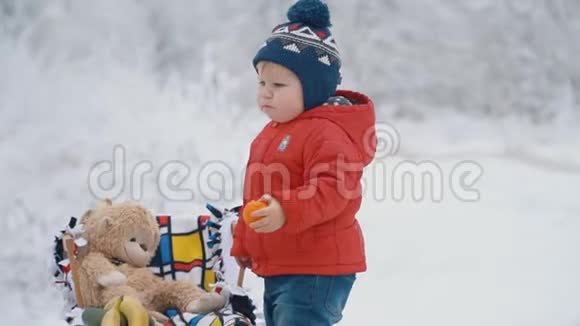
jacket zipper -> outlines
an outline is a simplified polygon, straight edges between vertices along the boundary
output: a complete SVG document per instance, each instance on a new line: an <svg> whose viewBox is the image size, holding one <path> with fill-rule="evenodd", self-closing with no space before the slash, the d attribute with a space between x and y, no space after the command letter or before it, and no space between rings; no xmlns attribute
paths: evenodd
<svg viewBox="0 0 580 326"><path fill-rule="evenodd" d="M274 140L278 135L280 131L277 127L279 126L279 124L275 122L273 124L272 122L272 127L274 130L271 137L269 137L271 140L269 144L268 144L264 153L264 154L268 153L271 147ZM264 265L267 265L267 255L265 250L264 239L264 234L259 233L258 236L260 247L262 251L264 259ZM260 163L264 164L264 157L266 156L265 154L262 158L262 162Z"/></svg>

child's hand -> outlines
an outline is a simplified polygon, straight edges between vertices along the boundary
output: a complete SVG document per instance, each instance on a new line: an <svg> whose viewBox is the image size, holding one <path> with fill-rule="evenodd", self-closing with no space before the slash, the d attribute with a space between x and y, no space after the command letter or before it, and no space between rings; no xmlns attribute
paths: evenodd
<svg viewBox="0 0 580 326"><path fill-rule="evenodd" d="M270 233L279 230L286 223L286 218L283 210L279 202L269 194L265 194L259 199L267 203L268 203L268 207L258 210L252 213L252 216L257 217L263 217L257 221L250 224L249 225L255 232L260 233Z"/></svg>
<svg viewBox="0 0 580 326"><path fill-rule="evenodd" d="M252 265L251 257L247 256L236 256L234 257L238 265L243 268L247 268L251 269Z"/></svg>

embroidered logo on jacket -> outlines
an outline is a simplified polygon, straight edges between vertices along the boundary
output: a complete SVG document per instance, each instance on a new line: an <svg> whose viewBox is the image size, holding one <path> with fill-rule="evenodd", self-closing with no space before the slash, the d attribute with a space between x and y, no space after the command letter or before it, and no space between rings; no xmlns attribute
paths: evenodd
<svg viewBox="0 0 580 326"><path fill-rule="evenodd" d="M290 135L286 135L280 143L278 147L278 151L285 151L287 149L290 139Z"/></svg>

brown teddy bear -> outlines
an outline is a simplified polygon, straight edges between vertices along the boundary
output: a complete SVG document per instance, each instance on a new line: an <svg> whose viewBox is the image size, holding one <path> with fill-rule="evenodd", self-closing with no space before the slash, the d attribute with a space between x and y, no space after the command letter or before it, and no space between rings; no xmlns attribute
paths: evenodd
<svg viewBox="0 0 580 326"><path fill-rule="evenodd" d="M137 298L147 310L154 312L162 312L171 307L175 307L184 312L205 313L222 308L225 304L223 297L214 292L208 293L189 281L181 281L165 280L154 275L147 267L157 248L160 240L160 231L154 218L148 210L131 202L113 204L109 199L97 204L97 209L87 211L80 222L84 224L83 237L89 242L79 257L79 275L81 292L87 307L102 307L115 298L125 296Z"/></svg>

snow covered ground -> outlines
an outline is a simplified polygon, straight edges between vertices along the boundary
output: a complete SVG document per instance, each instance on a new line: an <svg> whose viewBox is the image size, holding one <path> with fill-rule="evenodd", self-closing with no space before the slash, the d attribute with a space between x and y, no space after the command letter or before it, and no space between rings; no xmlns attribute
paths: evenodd
<svg viewBox="0 0 580 326"><path fill-rule="evenodd" d="M576 190L580 180L580 118L577 112L580 72L570 54L579 46L578 22L570 19L576 2L554 1L560 12L540 1L514 12L505 10L510 2L477 1L465 6L448 0L432 11L437 34L455 30L452 38L427 40L426 11L418 1L369 1L360 6L346 0L334 6L343 23L335 23L347 62L346 83L377 97L378 120L388 148L395 139L398 149L367 168L365 200L359 216L366 238L369 271L359 276L341 325L358 325L381 319L380 325L580 325L580 202ZM5 324L24 325L29 318L37 325L60 325L61 302L49 285L50 236L72 215L79 215L95 203L95 194L111 194L100 188L120 186L118 200L136 198L157 213L202 213L206 201L222 207L238 205L249 142L266 121L252 104L254 80L248 62L258 41L279 18L288 1L255 1L247 9L233 1L223 2L222 19L232 17L231 26L244 27L250 17L231 16L233 12L263 13L268 19L256 22L245 33L250 39L241 43L229 24L212 25L214 36L201 33L181 5L162 7L154 1L103 1L92 4L90 10L68 1L0 1L0 181L0 210L5 213L0 223L0 310ZM422 200L414 200L408 192L400 201L391 185L402 184L396 173L403 162L419 163L434 162L441 177L442 200L433 203L427 190ZM458 200L451 177L467 161L484 172L472 186L480 194L477 201ZM474 29L462 15L488 15L507 30L490 49L483 46L497 32L489 22ZM351 44L361 38L348 31L362 22L373 38L385 35L385 43L365 44L360 50ZM102 187L89 186L89 172L102 167L109 161L124 174L104 174ZM391 22L370 23L373 10L390 8ZM458 60L489 74L466 73L450 64ZM218 5L206 4L189 13L201 20ZM263 285L252 276L248 281L258 298ZM131 172L151 166L140 183ZM114 159L114 146L121 145L124 160ZM494 56L500 52L516 56L504 62ZM552 115L551 122L533 123L528 121ZM177 170L177 179L157 177ZM543 34L534 34L535 22L544 27ZM437 53L431 64L423 59L430 53ZM348 21L349 9L360 13ZM550 56L537 49L554 48ZM229 55L239 43L239 55ZM365 56L375 45L380 51ZM178 188L180 175L186 180ZM558 33L560 25L568 34ZM492 107L487 115L482 107Z"/></svg>

